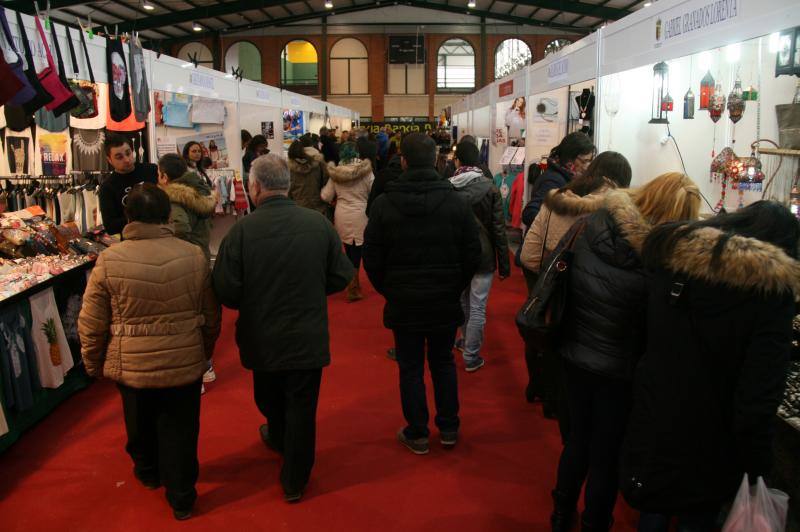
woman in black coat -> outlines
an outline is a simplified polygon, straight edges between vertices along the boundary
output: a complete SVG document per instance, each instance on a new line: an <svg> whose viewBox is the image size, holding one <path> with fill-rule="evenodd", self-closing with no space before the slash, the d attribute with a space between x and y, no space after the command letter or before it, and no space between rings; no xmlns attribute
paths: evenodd
<svg viewBox="0 0 800 532"><path fill-rule="evenodd" d="M678 516L679 525L700 531L714 530L723 504L733 498L746 472L753 483L771 469L772 427L785 383L791 346L792 320L796 312L795 302L800 294L800 265L796 260L800 226L788 209L776 203L761 201L741 210L688 225L671 224L655 229L645 242L642 259L653 272L648 295L646 351L635 373L633 409L622 454L622 491L629 504L643 512L639 530L667 531L670 516Z"/></svg>
<svg viewBox="0 0 800 532"><path fill-rule="evenodd" d="M577 222L565 239L583 223L585 228L574 242L568 287L568 301L562 325L562 337L558 350L562 357L569 422L569 434L560 458L551 524L554 531L571 531L578 498L585 480L585 509L582 516L583 531L609 530L613 522L612 515L618 492L618 458L631 405L631 384L634 366L644 351L646 287L645 273L640 258L642 245L652 227L665 222L696 219L699 210L700 198L698 187L686 176L679 173L668 173L654 179L639 189L614 191L605 196L604 208Z"/></svg>

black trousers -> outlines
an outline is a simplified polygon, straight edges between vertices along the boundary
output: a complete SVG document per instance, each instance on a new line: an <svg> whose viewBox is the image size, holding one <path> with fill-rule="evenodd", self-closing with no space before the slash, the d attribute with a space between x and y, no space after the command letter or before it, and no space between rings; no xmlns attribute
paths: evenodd
<svg viewBox="0 0 800 532"><path fill-rule="evenodd" d="M427 357L434 390L436 410L435 423L441 432L457 432L460 423L458 415L459 407L456 368L452 351L456 334L456 328L424 332L394 330L396 353L399 370L402 410L407 423L405 430L406 437L413 439L427 437L429 433L428 425L429 417L424 379L424 371L427 343Z"/></svg>
<svg viewBox="0 0 800 532"><path fill-rule="evenodd" d="M284 461L279 478L286 493L296 493L303 490L308 482L315 459L316 415L322 372L322 368L309 370L265 371L253 371L255 403L267 420L271 441L283 455Z"/></svg>
<svg viewBox="0 0 800 532"><path fill-rule="evenodd" d="M125 449L134 461L134 472L138 479L149 482L160 482L166 489L166 499L175 510L191 510L197 496L195 487L199 471L197 452L200 418L201 380L185 386L158 389L138 389L118 384L122 402L128 441Z"/></svg>
<svg viewBox="0 0 800 532"><path fill-rule="evenodd" d="M564 371L570 420L570 433L561 455L558 471L557 489L566 497L577 501L582 485L586 480L583 520L594 527L601 528L609 524L617 498L619 481L618 476L619 456L632 404L631 383L589 372L564 360Z"/></svg>
<svg viewBox="0 0 800 532"><path fill-rule="evenodd" d="M363 249L361 245L351 244L345 243L344 246L346 255L353 265L357 271L360 267L362 256L362 249Z"/></svg>

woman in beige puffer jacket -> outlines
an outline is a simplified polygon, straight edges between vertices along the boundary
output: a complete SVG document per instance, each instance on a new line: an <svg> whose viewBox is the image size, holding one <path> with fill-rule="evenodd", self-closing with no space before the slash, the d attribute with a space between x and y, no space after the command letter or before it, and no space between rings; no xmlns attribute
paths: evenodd
<svg viewBox="0 0 800 532"><path fill-rule="evenodd" d="M330 178L321 193L321 198L328 203L336 202L334 214L334 225L345 247L346 253L357 272L347 290L347 301L355 301L363 298L360 288L359 275L358 271L360 266L364 231L367 224L366 206L374 179L372 165L369 159L359 159L355 143L347 142L340 147L340 165L327 168Z"/></svg>

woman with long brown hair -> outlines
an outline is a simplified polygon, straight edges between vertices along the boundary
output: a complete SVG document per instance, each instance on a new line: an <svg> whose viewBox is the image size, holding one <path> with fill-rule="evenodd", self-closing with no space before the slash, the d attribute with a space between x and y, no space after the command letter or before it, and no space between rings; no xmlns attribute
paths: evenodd
<svg viewBox="0 0 800 532"><path fill-rule="evenodd" d="M701 196L698 188L690 178L680 173L667 173L656 178L640 188L614 191L606 195L602 209L575 225L565 237L582 227L582 231L573 244L573 260L570 266L568 300L558 348L563 362L569 420L569 434L560 458L551 523L554 531L571 531L578 498L585 480L585 509L582 516L583 530L609 530L613 522L612 515L617 496L619 454L630 410L633 370L645 347L645 309L647 289L644 267L640 258L643 243L653 227L666 222L692 220L698 217Z"/></svg>

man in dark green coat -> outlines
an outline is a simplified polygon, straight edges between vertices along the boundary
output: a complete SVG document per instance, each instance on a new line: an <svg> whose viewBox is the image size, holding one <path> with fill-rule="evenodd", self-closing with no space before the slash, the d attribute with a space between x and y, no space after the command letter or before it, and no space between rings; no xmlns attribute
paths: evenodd
<svg viewBox="0 0 800 532"><path fill-rule="evenodd" d="M256 404L269 423L260 427L260 434L265 444L284 456L281 480L286 500L292 502L300 499L310 476L315 454L315 420L322 370L330 361L327 303L326 296L343 290L353 278L354 268L343 252L341 242L331 223L321 213L300 207L287 197L290 186L290 175L286 161L278 155L270 154L255 159L250 171L249 194L257 208L234 226L221 244L213 273L214 288L221 304L239 311L236 334L242 365L254 373L254 392Z"/></svg>

